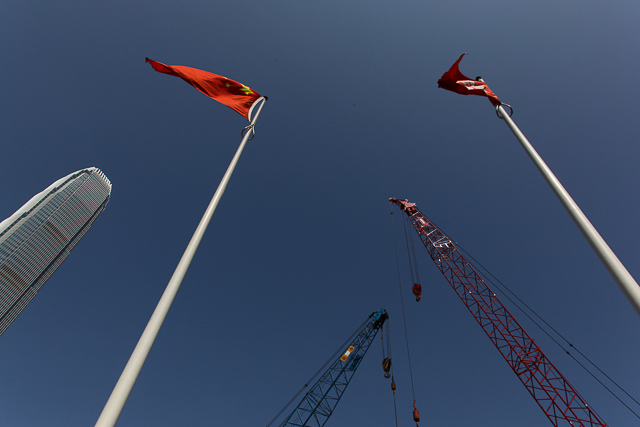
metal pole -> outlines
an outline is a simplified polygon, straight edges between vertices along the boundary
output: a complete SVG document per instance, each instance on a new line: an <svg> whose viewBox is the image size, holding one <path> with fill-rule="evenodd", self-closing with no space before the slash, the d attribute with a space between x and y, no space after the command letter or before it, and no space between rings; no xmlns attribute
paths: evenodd
<svg viewBox="0 0 640 427"><path fill-rule="evenodd" d="M630 303L639 316L640 314L640 288L637 283L580 209L532 146L524 135L515 124L500 104L496 109L500 118L505 121L559 200L590 245Z"/></svg>
<svg viewBox="0 0 640 427"><path fill-rule="evenodd" d="M99 418L94 427L114 427L119 417L159 331L196 251L217 206L223 194L246 143L253 136L253 128L265 102L265 98L259 98L254 105L262 100L256 114L243 137L239 147L217 189L195 232L173 274L161 298L109 398Z"/></svg>

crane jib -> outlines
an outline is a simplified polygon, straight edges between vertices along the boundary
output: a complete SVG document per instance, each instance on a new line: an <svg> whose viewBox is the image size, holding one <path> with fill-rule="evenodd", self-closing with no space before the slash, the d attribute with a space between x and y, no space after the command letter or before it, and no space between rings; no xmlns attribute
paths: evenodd
<svg viewBox="0 0 640 427"><path fill-rule="evenodd" d="M397 204L406 214L428 252L431 258L523 384L555 427L559 425L593 427L606 425L592 410L524 330L462 254L458 250L454 243L419 210L416 205L405 200L390 198L390 202Z"/></svg>
<svg viewBox="0 0 640 427"><path fill-rule="evenodd" d="M378 331L389 317L387 311L382 309L371 314L352 336L355 336L346 349L341 351L340 355L311 387L296 408L285 418L279 427L323 427L333 412L355 372L374 339Z"/></svg>

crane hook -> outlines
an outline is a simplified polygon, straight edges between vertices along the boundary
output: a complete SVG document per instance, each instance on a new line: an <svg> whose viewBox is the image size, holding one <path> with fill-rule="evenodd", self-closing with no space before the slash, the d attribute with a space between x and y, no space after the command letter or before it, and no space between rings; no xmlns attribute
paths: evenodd
<svg viewBox="0 0 640 427"><path fill-rule="evenodd" d="M384 376L385 378L389 378L391 377L390 373L391 365L391 358L387 357L383 359L382 364L384 372Z"/></svg>
<svg viewBox="0 0 640 427"><path fill-rule="evenodd" d="M417 409L415 401L413 404L414 409L413 414L413 418L416 423L416 426L419 427L420 415L418 410Z"/></svg>
<svg viewBox="0 0 640 427"><path fill-rule="evenodd" d="M416 297L416 301L420 301L421 297L422 289L422 287L420 283L415 283L412 288L413 293Z"/></svg>

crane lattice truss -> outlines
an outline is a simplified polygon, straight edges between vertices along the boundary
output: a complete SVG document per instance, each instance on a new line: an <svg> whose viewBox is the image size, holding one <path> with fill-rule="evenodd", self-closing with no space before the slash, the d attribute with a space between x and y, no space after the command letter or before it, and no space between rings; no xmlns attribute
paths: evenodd
<svg viewBox="0 0 640 427"><path fill-rule="evenodd" d="M368 321L357 333L356 337L335 362L330 366L313 386L294 410L282 423L279 427L322 427L331 415L341 397L372 342L377 332L382 326L389 314L383 309L372 313Z"/></svg>
<svg viewBox="0 0 640 427"><path fill-rule="evenodd" d="M439 230L414 204L407 201L391 198L390 201L395 203L406 213L432 259L458 295L554 426L605 426L579 395L523 329L446 235Z"/></svg>

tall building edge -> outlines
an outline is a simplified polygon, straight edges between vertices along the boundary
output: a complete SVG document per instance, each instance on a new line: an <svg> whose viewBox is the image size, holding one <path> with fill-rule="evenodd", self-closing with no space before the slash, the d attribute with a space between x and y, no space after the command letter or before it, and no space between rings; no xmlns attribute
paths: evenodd
<svg viewBox="0 0 640 427"><path fill-rule="evenodd" d="M0 334L1 336L28 304L88 231L104 209L109 200L112 186L108 178L96 167L80 170L60 179L33 197L12 215L0 223Z"/></svg>

